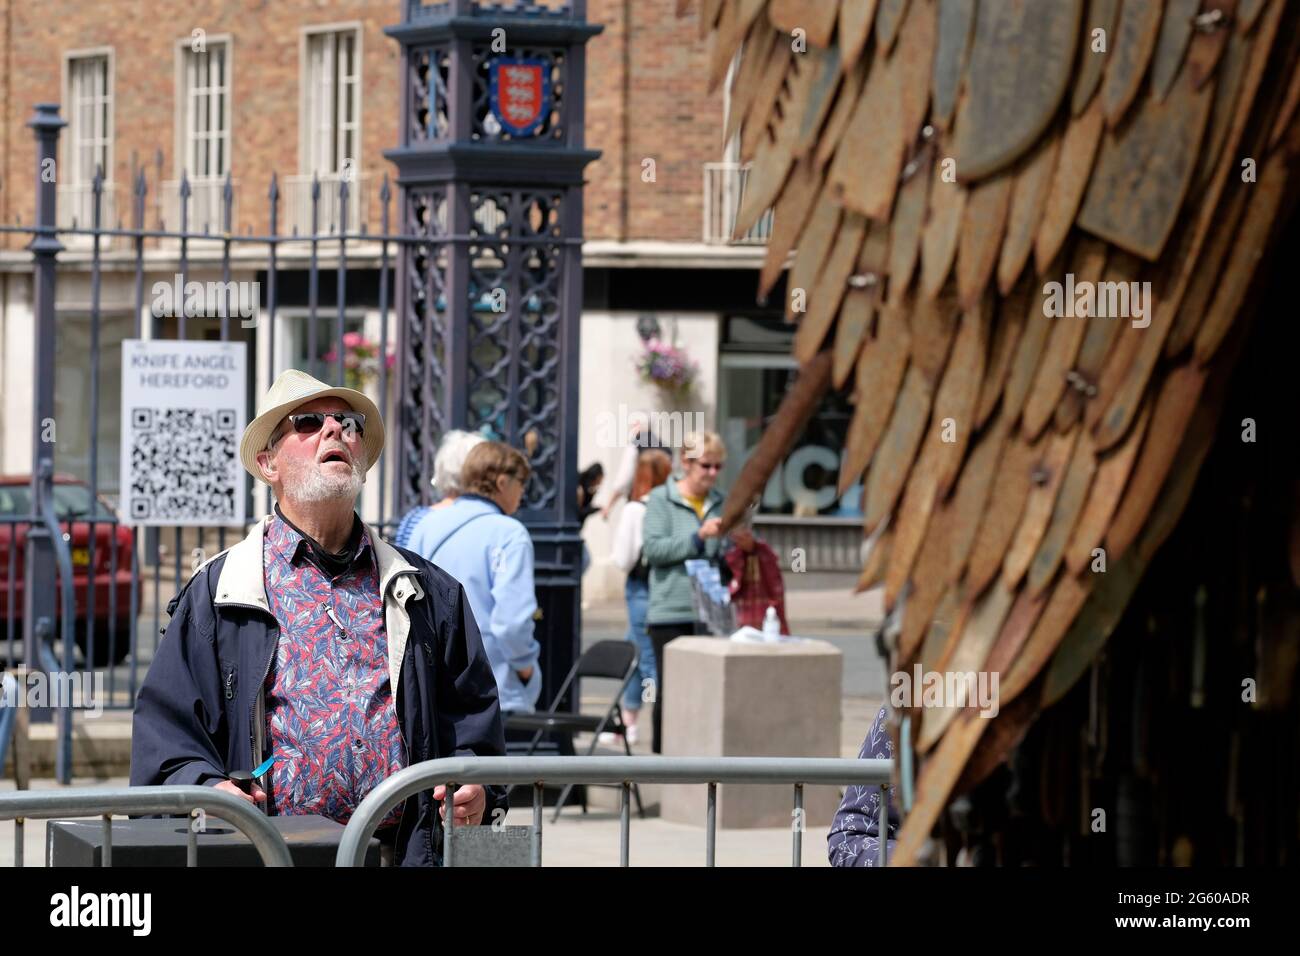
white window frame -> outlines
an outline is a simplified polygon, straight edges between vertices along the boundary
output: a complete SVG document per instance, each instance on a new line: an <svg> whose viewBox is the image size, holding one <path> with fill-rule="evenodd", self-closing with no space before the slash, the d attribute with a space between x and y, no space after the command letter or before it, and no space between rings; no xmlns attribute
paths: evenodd
<svg viewBox="0 0 1300 956"><path fill-rule="evenodd" d="M174 156L173 166L178 180L183 172L191 181L223 179L232 168L233 118L234 114L233 83L234 52L232 34L214 34L205 37L206 51L210 58L215 46L224 46L225 62L224 85L206 87L209 111L216 93L224 92L226 126L217 136L207 135L208 167L211 171L217 141L224 141L221 168L217 171L200 175L194 160L196 156L191 150L192 139L190 135L191 117L191 106L194 101L191 71L192 38L186 37L177 40L175 49Z"/></svg>
<svg viewBox="0 0 1300 956"><path fill-rule="evenodd" d="M72 80L73 63L77 61L104 58L107 64L106 88L103 98L107 106L107 118L103 120L105 127L97 139L103 140L104 148L103 177L105 185L111 184L114 158L115 124L115 52L113 47L101 46L65 51L63 57L62 80L62 102L68 105L69 134L64 143L63 163L58 180L66 185L89 186L93 181L95 169L82 170L80 166L79 155L82 146L79 103L73 101L74 86ZM102 113L96 109L92 126L102 118Z"/></svg>
<svg viewBox="0 0 1300 956"><path fill-rule="evenodd" d="M361 94L364 62L363 51L364 29L360 20L307 26L300 30L299 43L300 78L299 89L299 172L306 177L316 173L323 180L327 177L337 178L342 172L342 163L328 164L321 155L320 138L313 135L313 128L326 127L333 140L331 152L340 155L342 160L352 159L353 182L360 178L363 125L363 98ZM353 104L353 121L349 124L333 124L333 115L325 116L318 106L322 98L312 98L311 42L318 37L351 33L354 39L353 65L354 71L351 79L343 81L350 87ZM325 74L329 81L329 95L334 95L333 70L338 55L334 48ZM343 137L346 129L351 129L353 145L351 157L344 156ZM340 168L324 168L335 164Z"/></svg>

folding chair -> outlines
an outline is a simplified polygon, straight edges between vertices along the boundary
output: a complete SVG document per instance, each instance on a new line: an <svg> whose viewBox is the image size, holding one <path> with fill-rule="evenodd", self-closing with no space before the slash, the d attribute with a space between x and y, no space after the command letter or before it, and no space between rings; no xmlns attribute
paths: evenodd
<svg viewBox="0 0 1300 956"><path fill-rule="evenodd" d="M592 740L585 755L592 755L602 732L607 730L620 734L626 755L631 756L621 710L621 699L637 668L636 648L630 641L606 640L595 643L582 654L565 679L549 709L541 713L508 715L505 722L506 729L535 733L524 756L533 755L544 736L553 735L560 739L560 753L574 754L573 737L576 733L591 732ZM558 711L557 706L573 683L580 678L600 678L620 680L620 685L603 716L588 715ZM555 807L552 822L556 821L573 786L569 783L562 790ZM636 799L638 815L643 818L644 812L638 787L634 784L632 788Z"/></svg>

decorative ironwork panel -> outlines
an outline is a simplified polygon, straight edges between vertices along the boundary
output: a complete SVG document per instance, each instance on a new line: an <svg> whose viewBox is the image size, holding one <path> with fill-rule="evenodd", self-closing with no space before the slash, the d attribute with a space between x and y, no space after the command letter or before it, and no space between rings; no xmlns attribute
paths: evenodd
<svg viewBox="0 0 1300 956"><path fill-rule="evenodd" d="M559 345L562 308L560 286L563 247L561 243L563 195L560 191L482 190L470 193L474 238L469 242L468 337L468 428L489 430L494 436L529 450L533 473L525 492L524 507L538 510L550 507L556 502L560 461L562 370Z"/></svg>
<svg viewBox="0 0 1300 956"><path fill-rule="evenodd" d="M409 113L407 117L406 143L447 140L451 125L448 92L451 63L449 51L443 46L430 46L413 49L410 54L408 68L410 76Z"/></svg>
<svg viewBox="0 0 1300 956"><path fill-rule="evenodd" d="M406 293L404 301L401 394L401 476L397 501L398 514L431 499L431 489L421 476L433 475L433 460L437 445L448 424L444 421L448 320L446 286L449 250L442 238L446 235L446 192L442 189L408 190L406 209L406 234L432 240L411 245L404 258L402 278Z"/></svg>

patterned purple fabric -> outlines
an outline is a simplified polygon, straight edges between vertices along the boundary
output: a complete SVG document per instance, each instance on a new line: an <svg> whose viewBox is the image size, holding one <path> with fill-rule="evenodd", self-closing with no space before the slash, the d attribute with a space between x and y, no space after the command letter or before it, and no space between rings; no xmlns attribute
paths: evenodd
<svg viewBox="0 0 1300 956"><path fill-rule="evenodd" d="M302 535L278 516L268 523L264 541L265 585L271 608L281 628L274 664L266 680L268 716L268 754L280 757L272 771L272 798L276 814L321 814L345 825L363 798L384 779L407 765L390 684L383 606L373 549L367 532L349 569L333 580L305 557L307 545ZM400 803L380 826L397 822L401 813Z"/></svg>
<svg viewBox="0 0 1300 956"><path fill-rule="evenodd" d="M828 834L828 854L831 865L838 867L868 867L877 865L879 848L878 818L881 798L879 787L854 785L848 788ZM893 759L892 741L887 728L887 709L882 705L859 752L859 759ZM900 821L895 808L895 793L890 787L887 811L888 816L887 853L892 853Z"/></svg>

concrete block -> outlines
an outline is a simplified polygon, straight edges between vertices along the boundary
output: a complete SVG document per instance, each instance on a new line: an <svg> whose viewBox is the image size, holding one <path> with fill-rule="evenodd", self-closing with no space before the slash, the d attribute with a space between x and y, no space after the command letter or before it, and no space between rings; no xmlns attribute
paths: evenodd
<svg viewBox="0 0 1300 956"><path fill-rule="evenodd" d="M666 671L663 728L663 753L668 756L741 756L840 757L842 653L832 644L817 640L771 644L743 643L714 638L684 637L670 642L664 654ZM725 785L718 788L717 821L720 828L793 826L793 786ZM707 786L672 785L661 788L663 819L704 826L707 807ZM841 797L838 787L805 787L804 792L804 825L809 829L829 826Z"/></svg>

